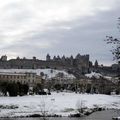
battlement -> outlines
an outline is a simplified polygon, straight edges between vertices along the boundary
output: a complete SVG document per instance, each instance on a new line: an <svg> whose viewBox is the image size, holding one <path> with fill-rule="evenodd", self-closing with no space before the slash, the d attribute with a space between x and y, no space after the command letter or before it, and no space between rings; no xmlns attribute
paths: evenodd
<svg viewBox="0 0 120 120"><path fill-rule="evenodd" d="M58 54L58 56L54 56L53 58L48 54L47 53L46 60L40 60L35 57L35 55L32 59L28 59L25 57L22 58L18 57L15 59L13 59L7 60L7 56L5 55L1 57L0 62L0 69L12 69L10 68L17 69L33 69L46 68L50 68L63 69L76 68L82 71L84 70L88 71L89 67L89 55L82 55L78 54L74 57L71 55L70 57L66 57L64 54L61 58Z"/></svg>
<svg viewBox="0 0 120 120"><path fill-rule="evenodd" d="M89 55L88 54L84 55L77 54L76 57L74 57L71 55L70 57L66 57L64 54L61 58L59 55L55 56L51 59L51 56L48 54L47 53L46 60L47 61L51 61L49 60L53 61L51 60L55 61L60 60L58 61L62 60L60 61L67 60L73 60L78 59L82 59L86 60L84 59L89 60Z"/></svg>

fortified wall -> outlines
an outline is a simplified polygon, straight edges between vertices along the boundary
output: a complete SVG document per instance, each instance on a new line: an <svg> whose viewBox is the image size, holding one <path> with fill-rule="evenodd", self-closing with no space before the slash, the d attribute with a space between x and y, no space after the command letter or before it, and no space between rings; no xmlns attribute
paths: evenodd
<svg viewBox="0 0 120 120"><path fill-rule="evenodd" d="M1 55L0 64L0 69L42 69L46 68L59 69L78 69L82 74L82 72L87 73L88 73L89 69L89 55L83 55L77 54L75 58L73 56L67 57L64 56L60 57L59 55L52 58L50 58L52 57L48 54L47 53L46 60L40 60L35 57L31 58L33 59L22 58L16 57L18 58L14 59L7 60L7 56L6 55L2 56Z"/></svg>

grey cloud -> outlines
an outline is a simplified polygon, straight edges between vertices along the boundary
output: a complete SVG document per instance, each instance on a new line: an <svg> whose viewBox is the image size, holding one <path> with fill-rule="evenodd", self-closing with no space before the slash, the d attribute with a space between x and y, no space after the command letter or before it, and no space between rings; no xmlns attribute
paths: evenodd
<svg viewBox="0 0 120 120"><path fill-rule="evenodd" d="M33 17L31 12L27 11L27 9L23 7L22 8L19 2L16 6L16 2L7 6L9 12L9 8L12 11L16 11L13 15L13 12L10 20L12 20L16 23L15 21L18 21L18 24L23 23L19 25L16 27L21 27L21 25L28 25L26 30L24 31L24 27L23 30L24 32L22 33L17 37L15 41L9 44L0 41L2 45L3 43L7 45L4 46L3 44L2 49L5 51L0 51L1 53L6 54L15 53L21 56L22 57L24 56L29 57L36 56L39 58L45 58L46 53L50 53L52 56L55 55L59 54L62 56L64 53L66 56L70 56L72 54L75 56L78 52L82 54L90 54L90 58L93 62L96 59L102 63L112 62L112 54L108 51L112 48L111 47L106 45L105 41L104 43L105 36L111 34L115 36L118 35L117 30L117 17L119 17L119 13L120 7L118 4L113 8L110 10L96 12L98 13L93 16L88 16L81 18L82 17L76 19L72 21L65 21L57 22L50 24L45 25L46 29L42 31L43 27L39 26L39 22L35 24L36 25L38 25L37 28L32 25L29 26L26 21L26 20L30 21ZM38 45L43 44L43 48ZM71 28L69 29L65 29L66 26L66 28ZM49 45L47 46L44 47L44 45ZM14 9L11 8L13 7Z"/></svg>

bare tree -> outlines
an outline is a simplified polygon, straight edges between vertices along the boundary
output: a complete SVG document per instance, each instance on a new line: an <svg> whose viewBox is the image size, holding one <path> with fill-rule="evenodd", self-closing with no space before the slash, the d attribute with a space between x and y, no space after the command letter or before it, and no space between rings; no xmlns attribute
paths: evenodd
<svg viewBox="0 0 120 120"><path fill-rule="evenodd" d="M48 117L47 119L48 115L48 112L46 106L46 104L44 100L41 101L40 110L43 120L48 120Z"/></svg>
<svg viewBox="0 0 120 120"><path fill-rule="evenodd" d="M77 110L77 111L80 115L83 114L85 106L85 101L83 100L78 100L76 104Z"/></svg>
<svg viewBox="0 0 120 120"><path fill-rule="evenodd" d="M118 63L120 63L120 38L116 38L112 36L106 36L106 40L104 40L108 43L106 44L111 44L112 46L112 50L111 51L114 56L114 60L117 60ZM118 28L120 32L120 16L118 19Z"/></svg>
<svg viewBox="0 0 120 120"><path fill-rule="evenodd" d="M47 96L43 96L43 94L40 98L40 107L39 105L40 109L40 113L43 119L44 120L49 120L48 116L53 116L54 115L53 106L53 101L51 100L52 101L47 101Z"/></svg>
<svg viewBox="0 0 120 120"><path fill-rule="evenodd" d="M117 69L118 75L119 79L118 77L119 80L117 81L119 81L117 85L118 90L119 88L120 84L119 86L120 80L120 38L116 38L112 36L106 36L107 39L105 41L108 43L106 44L111 44L112 46L112 50L111 51L114 57L114 60L118 60L117 61L119 65L119 68ZM120 33L120 16L118 19L118 29ZM119 90L119 92L120 92L120 91Z"/></svg>

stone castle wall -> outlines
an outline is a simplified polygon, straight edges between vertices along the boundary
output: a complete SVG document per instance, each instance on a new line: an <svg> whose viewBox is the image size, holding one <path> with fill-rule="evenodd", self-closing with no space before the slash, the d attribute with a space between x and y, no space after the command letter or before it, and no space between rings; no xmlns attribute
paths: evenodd
<svg viewBox="0 0 120 120"><path fill-rule="evenodd" d="M82 55L78 54L74 59L71 55L71 57L67 57L63 56L61 59L59 56L54 56L52 60L50 56L49 57L49 53L46 57L46 60L40 60L35 58L37 57L33 57L33 59L27 59L25 58L21 59L19 58L7 60L7 56L2 56L0 60L0 69L13 69L11 68L16 69L35 69L46 68L61 69L72 69L76 68L81 70L81 72L85 71L87 72L89 68L89 55Z"/></svg>

